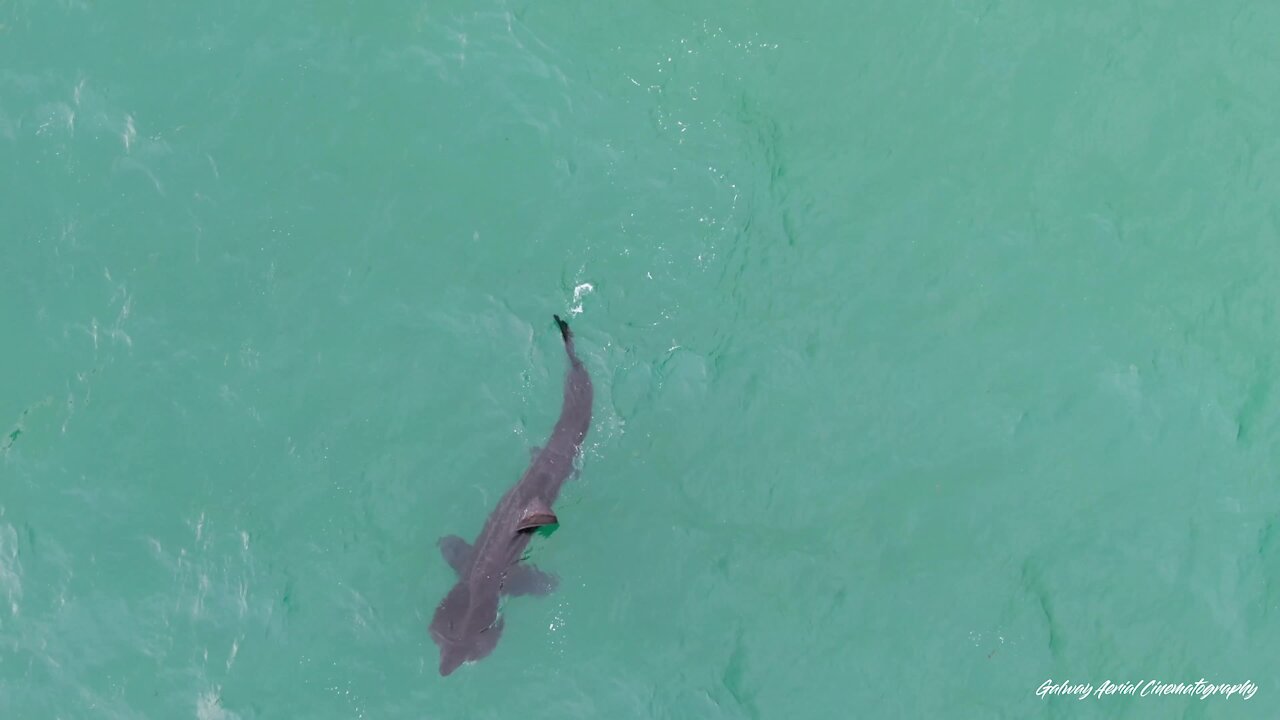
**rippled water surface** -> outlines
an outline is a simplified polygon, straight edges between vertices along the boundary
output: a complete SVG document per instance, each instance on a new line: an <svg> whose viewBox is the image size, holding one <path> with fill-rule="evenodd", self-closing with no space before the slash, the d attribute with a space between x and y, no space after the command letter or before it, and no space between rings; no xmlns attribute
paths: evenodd
<svg viewBox="0 0 1280 720"><path fill-rule="evenodd" d="M1161 718L1274 717L1280 705L1280 398L1275 389L1280 331L1279 4L1136 1L1043 4L972 0L873 2L278 2L164 3L9 0L0 10L0 718L50 718ZM555 422L565 366L551 314L569 316L597 392L581 473L556 504L561 527L531 545L532 560L562 578L554 596L508 600L503 640L490 658L441 679L427 623L453 577L434 546L441 534L473 536ZM1254 697L1036 697L1043 682L1196 682L1255 682Z"/></svg>

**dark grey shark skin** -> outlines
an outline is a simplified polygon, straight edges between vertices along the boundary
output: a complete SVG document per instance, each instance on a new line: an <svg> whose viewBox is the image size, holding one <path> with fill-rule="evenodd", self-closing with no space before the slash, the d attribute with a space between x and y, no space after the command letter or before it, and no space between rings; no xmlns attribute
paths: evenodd
<svg viewBox="0 0 1280 720"><path fill-rule="evenodd" d="M503 629L503 620L497 616L500 595L543 595L553 590L557 578L520 561L533 533L540 527L559 523L551 508L565 482L574 470L574 462L590 425L593 393L590 377L575 352L572 333L567 323L554 315L562 335L569 362L560 416L548 442L535 456L520 480L501 498L473 545L453 534L438 541L443 555L456 572L459 579L438 606L430 626L430 634L441 650L440 675L447 676L465 662L483 659L494 649Z"/></svg>

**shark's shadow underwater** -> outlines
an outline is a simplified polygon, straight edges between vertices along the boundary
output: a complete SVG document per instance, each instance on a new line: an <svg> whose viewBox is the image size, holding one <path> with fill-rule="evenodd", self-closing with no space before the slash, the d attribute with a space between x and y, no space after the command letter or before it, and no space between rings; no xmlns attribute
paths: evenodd
<svg viewBox="0 0 1280 720"><path fill-rule="evenodd" d="M465 662L483 659L494 649L503 630L503 621L498 615L500 595L545 595L555 588L556 578L530 565L518 562L537 528L559 523L551 508L565 482L574 470L574 463L590 425L593 391L590 377L575 352L572 332L566 322L554 315L562 336L569 362L560 416L546 445L536 453L520 480L501 498L473 545L453 534L438 541L443 556L459 578L436 609L429 632L440 649L440 674L446 677Z"/></svg>

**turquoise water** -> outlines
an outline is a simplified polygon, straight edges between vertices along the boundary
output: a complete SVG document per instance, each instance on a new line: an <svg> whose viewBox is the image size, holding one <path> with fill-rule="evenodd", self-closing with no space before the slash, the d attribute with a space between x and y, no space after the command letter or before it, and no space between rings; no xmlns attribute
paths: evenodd
<svg viewBox="0 0 1280 720"><path fill-rule="evenodd" d="M1274 717L1280 709L1280 504L1276 373L1280 302L1278 5L1241 2L921 2L594 3L462 2L161 4L15 0L0 3L0 329L0 718L1172 718ZM562 526L532 546L533 561L562 578L554 596L509 600L503 637L493 656L442 679L426 623L453 579L434 544L445 533L472 537L554 423L565 364L550 315L570 315L597 394L582 470L556 506ZM1253 697L1037 697L1043 683L1196 682L1256 684Z"/></svg>

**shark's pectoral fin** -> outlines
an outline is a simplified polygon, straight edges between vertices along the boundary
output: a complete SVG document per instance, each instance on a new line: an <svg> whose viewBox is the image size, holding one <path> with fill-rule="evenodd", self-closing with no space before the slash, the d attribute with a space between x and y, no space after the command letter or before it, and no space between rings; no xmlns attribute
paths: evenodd
<svg viewBox="0 0 1280 720"><path fill-rule="evenodd" d="M502 590L506 594L511 596L530 595L546 595L553 591L558 584L558 579L555 575L542 571L531 565L517 564L509 570L504 580Z"/></svg>
<svg viewBox="0 0 1280 720"><path fill-rule="evenodd" d="M444 558L453 569L460 575L472 556L472 546L459 536L449 535L439 539L438 545Z"/></svg>
<svg viewBox="0 0 1280 720"><path fill-rule="evenodd" d="M541 447L534 445L529 448L530 459L531 461L536 460L542 449Z"/></svg>
<svg viewBox="0 0 1280 720"><path fill-rule="evenodd" d="M558 524L558 518L545 502L535 498L525 509L517 526L517 531L529 530L548 525Z"/></svg>
<svg viewBox="0 0 1280 720"><path fill-rule="evenodd" d="M490 654L496 645L500 637L503 627L504 622L503 618L499 617L494 624L490 626L481 632L476 637L472 652L469 653L469 659L473 661L478 661Z"/></svg>

